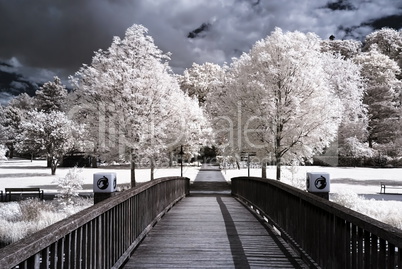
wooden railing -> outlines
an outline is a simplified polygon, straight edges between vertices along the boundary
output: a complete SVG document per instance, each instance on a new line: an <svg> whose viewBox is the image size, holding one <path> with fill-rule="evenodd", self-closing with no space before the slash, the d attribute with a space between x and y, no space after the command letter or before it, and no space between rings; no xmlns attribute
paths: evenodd
<svg viewBox="0 0 402 269"><path fill-rule="evenodd" d="M178 201L189 193L189 178L171 177L157 179L135 188L120 193L72 216L48 227L28 237L10 245L0 250L0 268L118 268L122 265L156 222Z"/></svg>
<svg viewBox="0 0 402 269"><path fill-rule="evenodd" d="M300 250L300 254L314 265L318 265L323 268L402 268L402 231L349 209L311 194L274 180L248 177L232 178L232 194L250 206L278 230L283 238Z"/></svg>

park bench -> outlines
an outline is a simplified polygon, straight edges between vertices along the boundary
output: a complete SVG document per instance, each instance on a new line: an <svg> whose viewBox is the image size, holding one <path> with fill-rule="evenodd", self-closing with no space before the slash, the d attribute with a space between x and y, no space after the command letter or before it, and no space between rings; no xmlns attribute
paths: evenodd
<svg viewBox="0 0 402 269"><path fill-rule="evenodd" d="M20 200L23 196L32 196L34 195L43 200L44 194L43 190L42 190L39 188L5 188L5 201L11 201L13 193L14 195L17 193Z"/></svg>
<svg viewBox="0 0 402 269"><path fill-rule="evenodd" d="M380 193L385 194L386 192L386 188L391 189L402 189L402 183L398 182L380 182L381 188Z"/></svg>

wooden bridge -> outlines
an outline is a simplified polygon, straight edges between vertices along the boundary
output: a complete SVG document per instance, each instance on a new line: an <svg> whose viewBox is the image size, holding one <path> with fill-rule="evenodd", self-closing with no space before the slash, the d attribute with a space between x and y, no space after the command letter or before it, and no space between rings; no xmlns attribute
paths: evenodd
<svg viewBox="0 0 402 269"><path fill-rule="evenodd" d="M220 170L208 168L200 171L190 189L190 195L172 208L152 230L136 250L124 268L248 268L252 267L267 268L301 268L305 265L299 256L282 240L276 235L272 228L265 224L263 219L257 217L247 208L230 196L230 187L221 174Z"/></svg>
<svg viewBox="0 0 402 269"><path fill-rule="evenodd" d="M402 231L277 181L245 177L232 179L230 187L222 178L220 171L211 167L203 167L191 187L188 179L179 177L158 179L133 189L118 194L48 228L0 250L0 268L224 268L402 268Z"/></svg>

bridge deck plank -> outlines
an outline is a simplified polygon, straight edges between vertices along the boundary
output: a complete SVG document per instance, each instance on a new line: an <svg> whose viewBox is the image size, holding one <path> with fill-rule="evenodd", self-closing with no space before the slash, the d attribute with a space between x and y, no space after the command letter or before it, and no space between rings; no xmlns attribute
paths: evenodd
<svg viewBox="0 0 402 269"><path fill-rule="evenodd" d="M274 235L270 228L263 224L247 209L232 197L219 195L213 196L198 196L186 197L170 210L152 230L136 250L123 268L257 268L302 268L306 267L301 260L282 240Z"/></svg>

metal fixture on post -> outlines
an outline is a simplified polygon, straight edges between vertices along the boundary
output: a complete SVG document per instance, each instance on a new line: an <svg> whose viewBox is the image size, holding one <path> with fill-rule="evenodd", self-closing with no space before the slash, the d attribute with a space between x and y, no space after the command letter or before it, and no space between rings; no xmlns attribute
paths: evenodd
<svg viewBox="0 0 402 269"><path fill-rule="evenodd" d="M183 177L183 158L184 152L183 151L183 147L181 144L180 152L179 153L181 157L181 177Z"/></svg>
<svg viewBox="0 0 402 269"><path fill-rule="evenodd" d="M248 177L250 177L250 156L256 156L256 152L241 152L241 156L246 157L247 157L247 163Z"/></svg>

